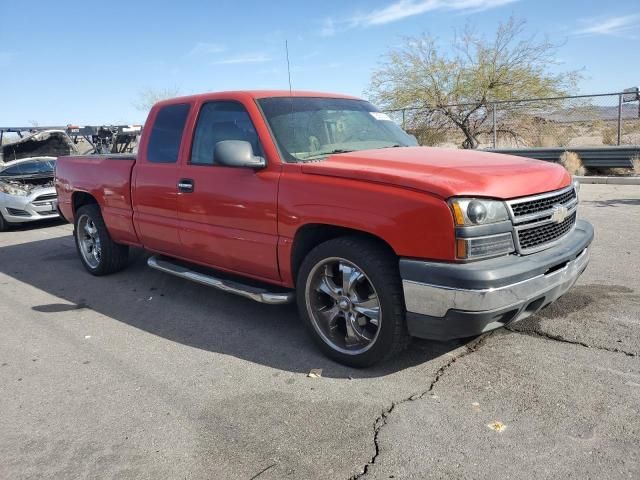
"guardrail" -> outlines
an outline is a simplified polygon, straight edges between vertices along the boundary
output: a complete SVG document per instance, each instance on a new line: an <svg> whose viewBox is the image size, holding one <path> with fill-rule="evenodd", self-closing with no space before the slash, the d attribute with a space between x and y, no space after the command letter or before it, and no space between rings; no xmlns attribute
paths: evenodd
<svg viewBox="0 0 640 480"><path fill-rule="evenodd" d="M640 158L640 145L636 146L588 147L537 148L499 149L482 149L485 151L520 156L542 160L558 162L561 155L565 152L573 152L578 155L586 167L605 168L619 167L626 168L632 167L632 160L635 158Z"/></svg>

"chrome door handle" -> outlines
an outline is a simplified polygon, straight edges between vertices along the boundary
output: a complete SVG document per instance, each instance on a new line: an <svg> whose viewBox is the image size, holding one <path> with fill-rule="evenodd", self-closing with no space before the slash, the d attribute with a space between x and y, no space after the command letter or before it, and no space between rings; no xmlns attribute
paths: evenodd
<svg viewBox="0 0 640 480"><path fill-rule="evenodd" d="M180 179L177 185L179 192L186 193L190 193L194 191L194 183L192 179Z"/></svg>

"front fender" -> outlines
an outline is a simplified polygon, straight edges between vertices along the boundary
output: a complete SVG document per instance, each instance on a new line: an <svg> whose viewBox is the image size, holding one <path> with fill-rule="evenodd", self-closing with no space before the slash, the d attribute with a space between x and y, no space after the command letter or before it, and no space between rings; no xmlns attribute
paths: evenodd
<svg viewBox="0 0 640 480"><path fill-rule="evenodd" d="M454 245L454 227L452 215L445 200L427 193L404 188L371 182L291 172L282 175L278 200L278 230L284 246L291 243L298 230L307 224L326 224L361 231L380 238L388 244L398 256L423 259L451 261L455 258Z"/></svg>

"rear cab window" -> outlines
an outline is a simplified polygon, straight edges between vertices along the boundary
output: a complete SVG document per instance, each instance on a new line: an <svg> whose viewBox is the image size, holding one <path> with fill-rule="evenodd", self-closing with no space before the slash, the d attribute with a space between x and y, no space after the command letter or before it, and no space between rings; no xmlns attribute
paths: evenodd
<svg viewBox="0 0 640 480"><path fill-rule="evenodd" d="M173 104L162 107L157 114L151 132L147 150L147 161L154 163L176 163L178 159L181 142L190 108L190 104Z"/></svg>

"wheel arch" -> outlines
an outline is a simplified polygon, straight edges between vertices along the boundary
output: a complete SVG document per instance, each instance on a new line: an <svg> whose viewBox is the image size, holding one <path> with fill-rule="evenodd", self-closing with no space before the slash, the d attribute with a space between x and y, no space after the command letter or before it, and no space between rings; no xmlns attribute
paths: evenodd
<svg viewBox="0 0 640 480"><path fill-rule="evenodd" d="M94 204L100 206L97 200L94 196L87 192L81 191L75 191L72 195L71 200L72 210L75 218L77 210L81 207L85 205Z"/></svg>
<svg viewBox="0 0 640 480"><path fill-rule="evenodd" d="M294 285L296 281L298 272L304 259L313 248L329 240L341 237L352 236L365 238L382 246L394 255L398 256L392 246L385 240L379 236L367 231L336 225L320 223L310 223L301 226L296 232L293 239L291 251L290 262L291 273Z"/></svg>

